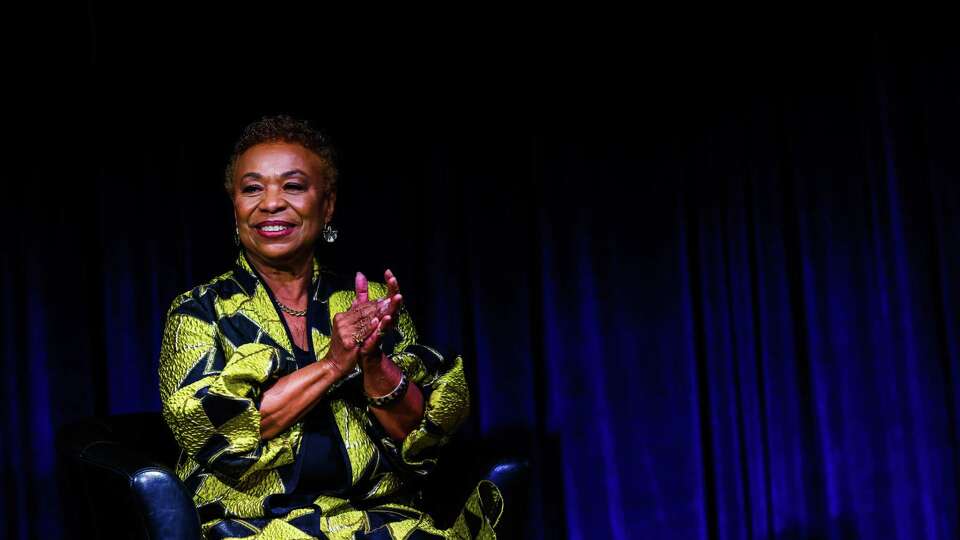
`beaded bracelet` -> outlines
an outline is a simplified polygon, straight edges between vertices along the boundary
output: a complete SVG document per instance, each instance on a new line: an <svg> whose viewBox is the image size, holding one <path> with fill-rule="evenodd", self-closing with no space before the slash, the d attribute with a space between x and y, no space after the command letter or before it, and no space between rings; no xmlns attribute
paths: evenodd
<svg viewBox="0 0 960 540"><path fill-rule="evenodd" d="M401 378L396 388L388 394L380 397L375 397L367 396L367 401L370 406L379 407L385 407L399 400L404 396L409 385L405 372L401 371Z"/></svg>

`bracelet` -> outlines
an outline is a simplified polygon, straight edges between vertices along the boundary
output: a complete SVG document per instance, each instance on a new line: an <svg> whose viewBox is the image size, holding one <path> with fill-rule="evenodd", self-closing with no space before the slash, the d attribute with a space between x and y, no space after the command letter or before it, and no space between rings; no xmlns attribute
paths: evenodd
<svg viewBox="0 0 960 540"><path fill-rule="evenodd" d="M379 407L385 407L399 400L404 396L409 385L409 383L405 373L401 370L401 378L396 388L388 394L380 397L375 397L367 396L367 401L370 406Z"/></svg>

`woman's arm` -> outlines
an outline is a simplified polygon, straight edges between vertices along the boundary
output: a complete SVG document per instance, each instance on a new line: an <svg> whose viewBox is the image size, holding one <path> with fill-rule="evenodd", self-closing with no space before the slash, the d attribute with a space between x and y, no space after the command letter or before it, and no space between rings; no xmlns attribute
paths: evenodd
<svg viewBox="0 0 960 540"><path fill-rule="evenodd" d="M400 384L403 373L398 365L387 358L380 349L381 337L394 326L394 321L398 320L403 298L399 291L399 283L389 268L384 274L387 290L386 296L375 304L382 307L371 320L371 326L377 329L370 335L359 349L359 357L363 378L364 393L369 397L383 397L393 392ZM408 386L402 398L385 406L371 406L370 410L390 437L397 441L401 441L420 424L424 416L424 399L422 391L415 382L408 382ZM369 284L363 273L358 273L355 280L355 290L356 298L352 307L364 306L371 303L369 299Z"/></svg>
<svg viewBox="0 0 960 540"><path fill-rule="evenodd" d="M280 378L269 388L263 392L259 410L261 417L261 440L270 440L306 415L344 373L334 361L324 359ZM396 440L401 440L422 421L424 410L424 402L421 390L414 382L410 384L403 398L385 407L371 407L372 411L389 435ZM364 391L369 396L384 396L393 391L400 382L402 372L398 366L381 354L379 359L367 359L363 363Z"/></svg>
<svg viewBox="0 0 960 540"><path fill-rule="evenodd" d="M424 404L423 393L416 383L409 381L409 385L402 399L383 407L371 407L370 409L388 434L396 441L402 440L421 423L424 415ZM381 397L391 393L400 383L402 372L400 368L381 353L379 357L364 361L362 370L364 375L364 391L368 396Z"/></svg>
<svg viewBox="0 0 960 540"><path fill-rule="evenodd" d="M382 448L395 454L403 468L421 477L428 474L435 465L439 450L448 440L469 414L469 394L461 358L446 359L436 350L419 342L417 331L409 313L400 307L403 300L395 277L388 270L385 274L386 286L379 283L368 283L358 274L355 293L335 293L329 300L333 311L360 309L358 305L374 302L378 308L369 323L379 329L370 335L362 346L359 360L364 376L364 389L367 396L381 397L392 392L397 387L401 372L406 375L409 385L403 399L385 407L368 406L369 418L380 427L384 437L390 437L396 443ZM392 350L386 358L380 350L380 338L385 334L390 335Z"/></svg>
<svg viewBox="0 0 960 540"><path fill-rule="evenodd" d="M326 393L341 376L335 365L328 361L319 361L280 378L269 388L263 392L259 410L260 412L261 440L271 439L302 418Z"/></svg>
<svg viewBox="0 0 960 540"><path fill-rule="evenodd" d="M354 369L360 355L360 349L354 340L358 322L366 315L360 311L346 311L335 315L333 319L330 346L325 357L310 365L281 377L270 387L263 392L259 410L261 418L261 440L268 440L281 433L305 415L322 398L335 382ZM371 326L376 329L378 325L375 317ZM364 312L372 312L376 308L370 308Z"/></svg>
<svg viewBox="0 0 960 540"><path fill-rule="evenodd" d="M283 466L293 462L300 435L299 430L289 430L269 440L262 440L260 414L256 404L262 396L263 387L289 373L295 368L295 363L277 349L262 343L246 343L227 353L221 348L217 339L214 309L210 306L209 289L201 289L179 296L173 303L167 315L159 362L160 395L164 417L179 445L199 465L225 479L238 483L256 472Z"/></svg>

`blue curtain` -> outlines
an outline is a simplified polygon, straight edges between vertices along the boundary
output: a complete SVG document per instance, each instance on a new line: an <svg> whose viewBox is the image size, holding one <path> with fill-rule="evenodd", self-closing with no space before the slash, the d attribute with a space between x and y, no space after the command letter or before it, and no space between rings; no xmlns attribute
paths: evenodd
<svg viewBox="0 0 960 540"><path fill-rule="evenodd" d="M425 340L468 359L476 408L463 436L507 434L534 462L528 521L530 538L898 538L957 538L960 501L960 311L960 135L960 86L953 57L905 58L879 47L854 62L835 61L829 73L753 74L732 91L691 91L644 109L650 116L630 116L630 129L551 128L540 134L505 129L401 131L393 124L334 124L331 130L342 151L342 183L337 217L341 240L321 253L336 268L379 276L387 265L397 273ZM56 178L35 169L11 210L16 229L1 264L4 391L0 536L11 538L63 537L63 506L82 503L58 499L53 436L60 426L84 416L159 409L156 366L164 312L174 295L226 270L233 258L231 209L219 186L226 146L252 114L179 115L100 103L67 124ZM323 124L324 111L300 111Z"/></svg>

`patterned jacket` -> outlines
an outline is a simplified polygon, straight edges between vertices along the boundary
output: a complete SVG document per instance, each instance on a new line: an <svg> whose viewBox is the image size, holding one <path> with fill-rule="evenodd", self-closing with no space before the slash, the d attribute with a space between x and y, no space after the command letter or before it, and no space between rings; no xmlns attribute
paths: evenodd
<svg viewBox="0 0 960 540"><path fill-rule="evenodd" d="M426 409L422 423L399 444L393 442L367 408L357 371L340 381L313 409L332 415L336 427L334 437L349 471L349 483L341 489L297 490L303 459L303 420L269 440L261 440L259 403L264 387L298 368L289 332L271 293L241 251L232 270L175 298L168 312L159 361L160 391L164 417L182 449L177 471L195 500L206 537L325 538L402 538L411 537L490 538L503 507L498 489L489 481L479 484L451 529L437 530L429 516L417 509L417 484L435 465L438 450L468 414L469 398L461 357L448 362L436 350L418 343L413 321L405 310L400 313L397 328L383 339L389 356L424 393ZM351 285L326 273L315 260L307 313L312 358L322 358L328 350L332 316L349 308L355 296ZM384 285L370 282L370 298L386 295Z"/></svg>

